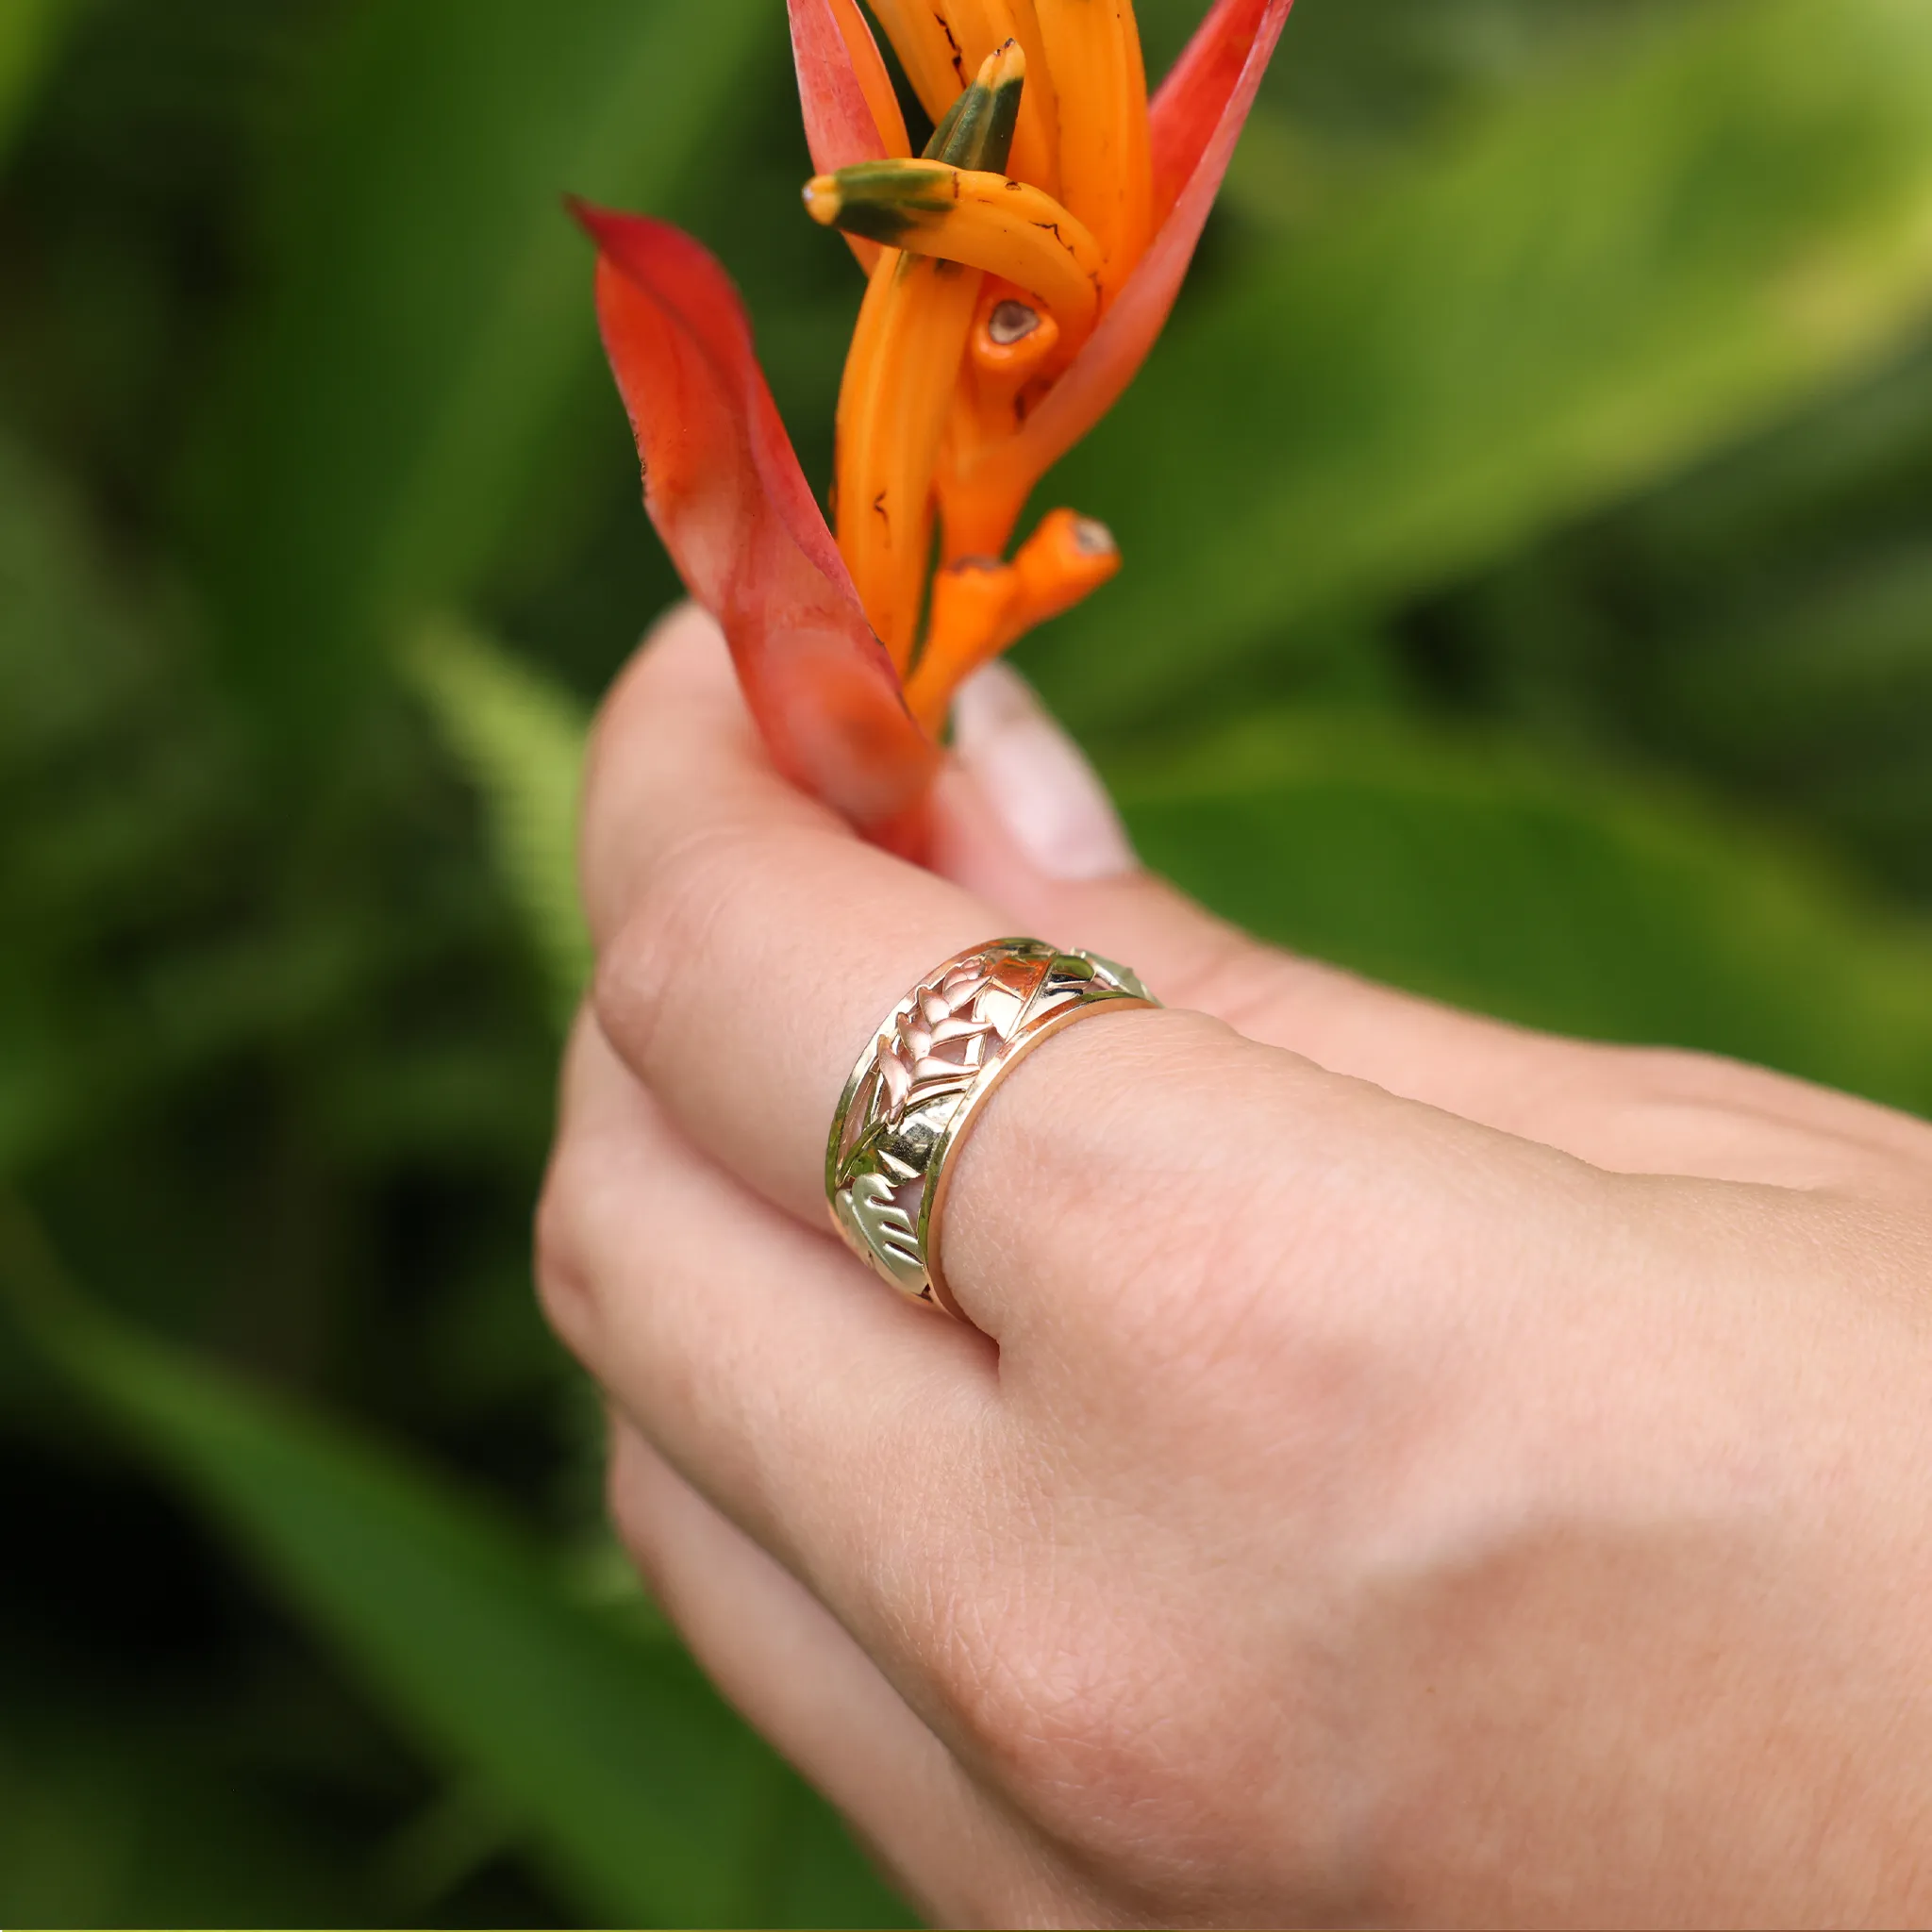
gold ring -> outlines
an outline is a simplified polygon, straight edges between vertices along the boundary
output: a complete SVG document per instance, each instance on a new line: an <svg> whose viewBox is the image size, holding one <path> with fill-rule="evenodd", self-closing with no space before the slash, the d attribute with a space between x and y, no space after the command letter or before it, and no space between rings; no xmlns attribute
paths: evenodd
<svg viewBox="0 0 1932 1932"><path fill-rule="evenodd" d="M992 1091L1021 1058L1062 1027L1100 1010L1157 1008L1159 1003L1131 971L1085 951L1063 952L1037 939L1000 939L960 953L941 966L893 1008L859 1058L835 1112L827 1147L825 1187L833 1223L857 1255L904 1295L964 1319L946 1288L938 1255L949 1161Z"/></svg>

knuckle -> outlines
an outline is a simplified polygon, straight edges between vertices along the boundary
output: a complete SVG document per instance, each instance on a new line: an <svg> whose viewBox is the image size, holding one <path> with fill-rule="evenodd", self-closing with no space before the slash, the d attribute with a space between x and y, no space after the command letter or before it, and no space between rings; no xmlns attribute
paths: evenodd
<svg viewBox="0 0 1932 1932"><path fill-rule="evenodd" d="M1221 1020L1175 1012L1128 1037L1125 1027L1106 1040L1095 1024L1087 1044L1099 1059L1081 1081L1076 1104L1059 1103L1016 1124L1027 1139L1018 1151L1028 1174L1050 1176L1056 1216L1039 1230L1056 1276L1091 1282L1082 1341L1141 1360L1151 1345L1165 1357L1178 1335L1196 1337L1250 1312L1241 1283L1276 1291L1290 1274L1304 1273L1348 1201L1336 1191L1281 1192L1274 1145L1279 1097L1266 1090L1279 1077L1270 1050L1256 1047Z"/></svg>
<svg viewBox="0 0 1932 1932"><path fill-rule="evenodd" d="M590 1345L597 1325L598 1299L594 1272L588 1263L574 1174L574 1165L561 1152L554 1158L536 1209L533 1227L534 1273L539 1305L550 1327L573 1353L582 1356Z"/></svg>
<svg viewBox="0 0 1932 1932"><path fill-rule="evenodd" d="M1035 1596L957 1593L936 1653L944 1729L963 1765L1070 1858L1063 1869L1105 1875L1106 1897L1158 1923L1245 1923L1222 1889L1224 1874L1252 1864L1257 1831L1270 1838L1272 1864L1294 1889L1335 1907L1358 1899L1365 1849L1356 1806L1364 1787L1338 1702L1318 1681L1335 1663L1326 1647L1288 1627L1259 1654L1233 1633L1222 1655L1204 1645L1199 1602L1158 1586L1129 1603L1111 1598L1094 1580L1064 1576L1057 1589ZM1291 1753L1257 1737L1237 1713L1272 1704L1295 1732ZM1164 1916L1179 1899L1191 1907L1180 1922Z"/></svg>
<svg viewBox="0 0 1932 1932"><path fill-rule="evenodd" d="M1095 1020L1070 1029L1019 1074L1027 1102L997 1117L1013 1143L1012 1156L1026 1173L1047 1175L1054 1201L1078 1218L1077 1238L1126 1251L1158 1221L1162 1226L1192 1225L1202 1204L1199 1189L1169 1185L1174 1176L1218 1176L1242 1164L1241 1095L1231 1088L1229 1056L1253 1052L1219 1020L1174 1010ZM1148 1184L1162 1176L1160 1217L1147 1214Z"/></svg>
<svg viewBox="0 0 1932 1932"><path fill-rule="evenodd" d="M1008 1795L1020 1810L1052 1837L1116 1868L1146 1854L1150 1809L1162 1804L1161 1754L1148 1742L1172 1697L1130 1607L1110 1607L1064 1558L1063 1541L1042 1493L1030 1504L1015 1495L988 1510L982 1534L957 1538L933 1559L931 1552L898 1587L915 1590L908 1634L936 1705L940 1725L973 1774Z"/></svg>
<svg viewBox="0 0 1932 1932"><path fill-rule="evenodd" d="M676 1022L676 1000L691 982L691 962L710 950L719 924L744 897L741 890L750 846L750 835L729 824L710 824L695 830L657 855L637 887L625 920L596 963L591 999L598 1022L633 1065L647 1074L658 1041Z"/></svg>
<svg viewBox="0 0 1932 1932"><path fill-rule="evenodd" d="M657 1257L627 1238L641 1184L633 1151L612 1134L580 1126L565 1130L554 1150L533 1217L533 1261L540 1307L561 1341L588 1362L602 1345L609 1307L622 1283L654 1272Z"/></svg>
<svg viewBox="0 0 1932 1932"><path fill-rule="evenodd" d="M1203 1808L1203 1766L1212 1762L1212 1746L1174 1706L1171 1679L1156 1647L1122 1615L1110 1616L1081 1596L994 1604L973 1598L958 1607L942 1654L942 1695L961 1756L1052 1841L1074 1849L1079 1865L1109 1874L1109 1890L1173 1895L1168 1876L1194 1861L1218 1834Z"/></svg>
<svg viewBox="0 0 1932 1932"><path fill-rule="evenodd" d="M1067 1642L1062 1625L1075 1620L1062 1616L1052 1604L1031 1604L1011 1589L1003 1599L981 1591L956 1591L933 1634L931 1654L941 1703L958 1732L979 1761L996 1771L1002 1783L1034 1796L1073 1782L1075 1769L1096 1756L1108 1724L1098 1690L1109 1674L1089 1632L1077 1642Z"/></svg>

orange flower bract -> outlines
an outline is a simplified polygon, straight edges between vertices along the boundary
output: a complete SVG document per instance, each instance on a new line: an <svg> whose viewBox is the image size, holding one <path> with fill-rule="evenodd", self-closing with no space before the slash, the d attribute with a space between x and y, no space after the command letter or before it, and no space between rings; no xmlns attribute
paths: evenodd
<svg viewBox="0 0 1932 1932"><path fill-rule="evenodd" d="M841 230L868 280L841 388L832 528L814 503L753 355L748 323L722 269L693 241L659 222L578 208L599 247L599 323L643 460L646 506L691 592L724 626L753 711L781 768L875 837L912 849L951 694L976 667L1111 578L1122 561L1105 527L1066 508L1051 511L1015 548L1013 539L1033 489L1130 383L1165 324L1292 0L1219 0L1150 105L1131 0L873 0L873 13L938 131L915 158L886 61L856 0L787 0L813 176L805 192L811 218Z"/></svg>

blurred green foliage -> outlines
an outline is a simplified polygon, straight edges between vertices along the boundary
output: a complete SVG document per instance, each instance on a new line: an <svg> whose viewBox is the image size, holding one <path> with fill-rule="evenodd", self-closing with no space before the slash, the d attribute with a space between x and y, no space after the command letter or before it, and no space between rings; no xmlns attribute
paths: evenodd
<svg viewBox="0 0 1932 1932"><path fill-rule="evenodd" d="M532 1308L526 1251L558 1036L586 967L568 864L583 718L674 583L641 518L625 424L600 371L567 190L672 214L716 246L746 291L781 407L819 476L857 286L843 251L798 215L805 159L774 1L17 0L0 11L0 1918L11 1923L890 1924L902 1917L815 1801L698 1682L600 1528L596 1414ZM1023 654L1114 778L1149 858L1257 929L1396 981L1542 1025L1739 1053L1932 1113L1932 13L1897 0L1302 0L1170 338L1120 411L1047 488L1118 526L1126 579ZM1146 0L1156 62L1181 44L1196 0Z"/></svg>

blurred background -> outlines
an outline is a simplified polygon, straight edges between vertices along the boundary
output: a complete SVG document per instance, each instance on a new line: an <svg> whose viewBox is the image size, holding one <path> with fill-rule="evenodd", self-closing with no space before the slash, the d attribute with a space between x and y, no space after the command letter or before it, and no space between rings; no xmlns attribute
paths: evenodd
<svg viewBox="0 0 1932 1932"><path fill-rule="evenodd" d="M565 191L672 216L710 242L742 284L784 414L819 478L858 279L796 200L806 172L779 0L0 0L0 1918L12 1924L907 1924L819 1804L720 1707L640 1595L600 1525L595 1411L533 1311L526 1257L559 1028L583 968L567 856L582 721L674 582L639 508L635 458L593 341L587 248L559 210ZM1127 402L1043 492L1115 526L1125 577L1021 656L1115 782L1148 857L1258 929L1398 982L1546 1026L1730 1051L1932 1113L1932 10L1921 0L1301 0L1173 330ZM1200 0L1142 0L1157 70L1193 25Z"/></svg>

